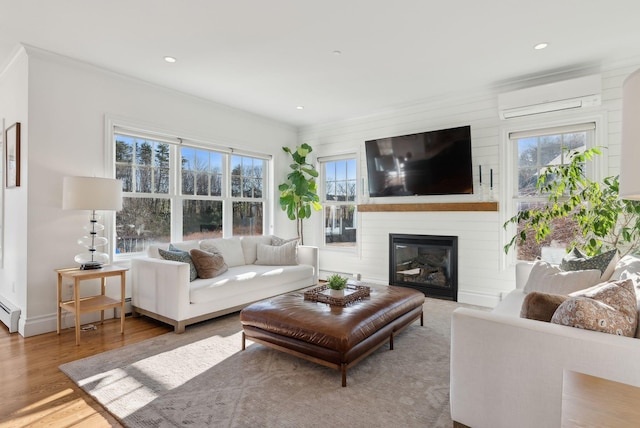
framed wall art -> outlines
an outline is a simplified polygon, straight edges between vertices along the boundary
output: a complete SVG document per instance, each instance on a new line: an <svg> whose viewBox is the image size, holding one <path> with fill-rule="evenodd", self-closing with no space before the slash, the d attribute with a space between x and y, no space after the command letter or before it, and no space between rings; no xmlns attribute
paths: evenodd
<svg viewBox="0 0 640 428"><path fill-rule="evenodd" d="M20 187L20 123L17 122L7 128L5 132L5 136L4 140L5 144L5 187L7 188Z"/></svg>

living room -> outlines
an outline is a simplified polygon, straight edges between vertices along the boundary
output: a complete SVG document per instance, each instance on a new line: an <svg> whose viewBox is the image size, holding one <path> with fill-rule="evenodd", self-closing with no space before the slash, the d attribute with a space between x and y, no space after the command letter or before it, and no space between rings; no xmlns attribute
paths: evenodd
<svg viewBox="0 0 640 428"><path fill-rule="evenodd" d="M113 177L113 162L108 161L110 126L129 127L272 156L269 187L272 201L264 232L288 238L296 236L295 226L277 206L277 186L285 177L289 161L281 146L294 147L304 142L314 147L314 158L354 156L359 164L358 205L401 204L473 203L490 198L477 195L411 196L400 198L368 198L366 188L364 141L373 139L469 125L471 129L474 188L478 186L481 165L485 187L492 170L493 200L499 207L494 211L364 211L357 214L357 245L351 249L326 247L322 213L314 213L305 225L305 244L319 247L321 277L336 272L376 283L387 283L389 234L457 235L459 242L458 302L493 308L515 285L514 254L504 255L503 247L510 235L501 226L510 217L511 163L507 149L510 133L582 123L596 123L596 144L607 147L598 167L600 176L617 174L620 170L622 81L640 66L640 52L630 50L609 55L598 49L597 54L584 53L572 62L560 61L562 44L550 39L548 50L533 51L533 44L546 39L543 32L531 35L525 47L538 65L535 73L524 69L506 79L463 89L447 88L430 97L394 101L363 113L327 116L321 121L298 124L258 113L233 106L222 101L207 99L121 72L118 65L110 69L77 59L54 46L32 45L29 40L11 47L13 55L4 59L0 79L0 114L6 127L21 122L21 186L3 191L2 248L0 274L0 296L20 309L19 334L25 338L56 331L55 269L72 265L74 255L80 251L76 241L87 218L86 212L62 210L62 181L65 176ZM503 93L593 75L600 76L600 104L589 107L518 119L501 120L498 96ZM332 46L325 49L330 60L353 61L348 47ZM611 10L611 21L631 16L638 6L629 1ZM608 47L634 36L620 31ZM430 80L429 65L425 63L424 80ZM472 65L460 74L475 74ZM411 51L407 55L425 55L423 51ZM301 113L314 109L310 102ZM113 222L113 214L107 214L104 219ZM267 61L260 54L255 61ZM157 48L159 58L166 54ZM332 51L339 48L345 51L339 54ZM170 80L171 69L164 72ZM260 104L269 104L269 97Z"/></svg>

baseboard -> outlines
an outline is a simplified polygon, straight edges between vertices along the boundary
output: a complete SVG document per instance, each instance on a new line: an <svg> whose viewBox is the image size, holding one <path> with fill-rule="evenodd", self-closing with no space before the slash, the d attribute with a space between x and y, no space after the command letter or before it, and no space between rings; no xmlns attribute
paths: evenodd
<svg viewBox="0 0 640 428"><path fill-rule="evenodd" d="M494 308L498 304L501 299L499 295L465 291L458 290L458 302L473 305L481 306L490 308Z"/></svg>
<svg viewBox="0 0 640 428"><path fill-rule="evenodd" d="M50 314L45 315L26 319L21 316L18 330L23 337L28 337L57 331L57 314ZM61 330L75 327L75 322L74 315L66 311L62 311ZM98 322L100 321L100 311L83 314L80 320L81 325ZM114 311L110 310L105 310L105 319L109 319L114 318Z"/></svg>

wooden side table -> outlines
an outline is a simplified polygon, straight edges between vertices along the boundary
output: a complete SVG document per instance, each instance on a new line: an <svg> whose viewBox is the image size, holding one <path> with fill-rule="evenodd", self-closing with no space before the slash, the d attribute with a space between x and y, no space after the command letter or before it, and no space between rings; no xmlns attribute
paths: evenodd
<svg viewBox="0 0 640 428"><path fill-rule="evenodd" d="M111 265L107 265L99 269L89 270L81 270L78 268L72 268L56 269L57 275L57 297L58 301L57 316L57 333L60 334L61 326L62 310L70 312L75 315L75 327L76 345L80 345L80 316L85 313L101 311L101 323L104 323L104 310L119 307L121 308L121 334L124 334L125 310L125 296L126 274L128 268ZM87 297L80 298L80 283L84 280L97 279L101 279L101 294ZM106 278L120 275L120 281L121 287L119 300L111 298L105 295ZM74 279L74 296L73 300L67 301L62 301L62 282L63 278Z"/></svg>
<svg viewBox="0 0 640 428"><path fill-rule="evenodd" d="M630 427L637 427L640 420L640 409L637 405L640 401L640 388L630 385L576 372L565 370L563 374L562 415L562 428L577 427L587 427L598 428L613 427L617 428Z"/></svg>

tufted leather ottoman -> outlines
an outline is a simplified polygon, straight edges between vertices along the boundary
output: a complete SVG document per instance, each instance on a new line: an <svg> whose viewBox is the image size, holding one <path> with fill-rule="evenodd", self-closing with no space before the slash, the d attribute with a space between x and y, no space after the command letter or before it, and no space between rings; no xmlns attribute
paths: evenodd
<svg viewBox="0 0 640 428"><path fill-rule="evenodd" d="M343 307L303 300L303 291L281 295L252 304L241 311L240 318L243 328L242 347L244 351L246 338L269 347L342 371L342 387L346 386L347 369L353 366L388 341L393 350L393 336L419 318L423 326L423 293L409 288L393 286L382 286L368 285L371 289L370 297Z"/></svg>

